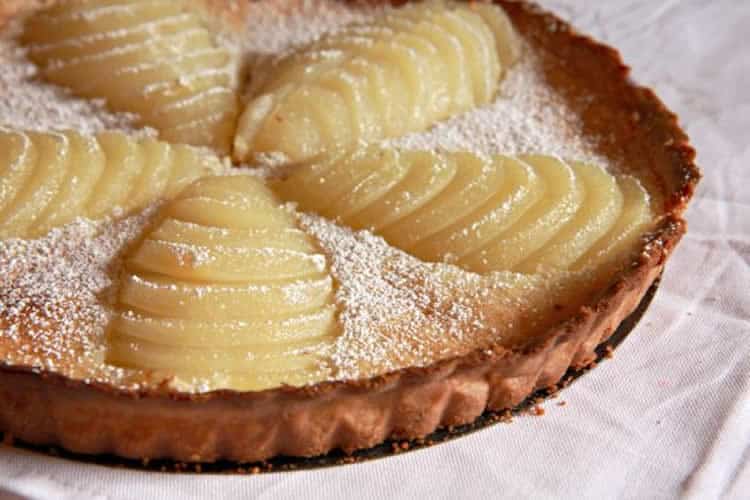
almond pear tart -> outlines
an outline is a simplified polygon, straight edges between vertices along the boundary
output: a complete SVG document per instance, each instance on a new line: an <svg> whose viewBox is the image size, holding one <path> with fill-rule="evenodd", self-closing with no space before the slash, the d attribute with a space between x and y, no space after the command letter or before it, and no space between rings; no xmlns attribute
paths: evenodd
<svg viewBox="0 0 750 500"><path fill-rule="evenodd" d="M427 0L394 7L380 2L296 1L37 0L0 5L0 430L25 442L60 446L76 452L200 462L263 460L277 455L314 456L339 448L348 453L394 438L420 438L441 427L470 423L485 411L512 408L536 390L556 384L568 369L592 363L595 350L637 306L686 229L682 214L700 177L692 150L676 119L650 90L632 84L617 52L586 37L528 2L499 0L495 3Z"/></svg>

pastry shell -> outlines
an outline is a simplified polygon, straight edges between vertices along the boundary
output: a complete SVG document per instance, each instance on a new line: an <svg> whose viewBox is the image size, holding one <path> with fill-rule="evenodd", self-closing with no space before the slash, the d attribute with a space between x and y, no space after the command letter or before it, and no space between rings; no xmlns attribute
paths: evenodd
<svg viewBox="0 0 750 500"><path fill-rule="evenodd" d="M104 384L74 380L33 367L0 365L0 429L28 443L61 446L72 451L90 454L110 453L131 458L168 458L181 461L258 461L277 455L314 456L339 448L347 452L376 445L389 438L422 438L439 427L470 423L486 409L498 410L515 406L536 390L556 384L569 367L583 367L595 359L594 349L614 332L621 321L631 313L662 270L667 259L687 228L682 215L700 177L694 151L675 117L649 89L634 84L617 51L574 31L569 25L530 3L500 0L519 32L541 58L545 76L582 119L585 134L609 137L598 146L602 154L621 158L657 197L659 218L652 231L644 236L640 254L610 285L564 322L514 347L493 346L423 367L407 368L369 379L321 383L304 387L284 387L258 392L215 391L201 394L181 393L165 387L130 392Z"/></svg>

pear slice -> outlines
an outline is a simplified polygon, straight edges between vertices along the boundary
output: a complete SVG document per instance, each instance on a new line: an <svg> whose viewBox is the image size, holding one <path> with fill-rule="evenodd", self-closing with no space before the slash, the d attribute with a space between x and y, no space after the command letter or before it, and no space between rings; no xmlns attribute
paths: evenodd
<svg viewBox="0 0 750 500"><path fill-rule="evenodd" d="M139 124L151 126L162 132L161 137L174 142L212 147L221 153L228 153L238 111L236 58L218 44L202 16L203 12L187 0L92 0L84 2L58 2L33 12L26 20L20 41L28 48L29 57L40 67L40 75L50 82L68 87L74 94L91 98L103 98L111 110L133 113L139 117Z"/></svg>
<svg viewBox="0 0 750 500"><path fill-rule="evenodd" d="M511 270L527 256L545 246L549 240L553 238L561 226L572 220L584 201L585 187L568 164L557 158L541 156L525 156L520 158L534 167L544 181L545 191L539 202L530 209L512 226L484 247L459 260L459 265L480 273L496 270Z"/></svg>
<svg viewBox="0 0 750 500"><path fill-rule="evenodd" d="M193 183L160 210L158 222L126 256L116 309L117 313L110 325L108 361L119 366L167 371L179 379L206 378L213 387L240 390L259 390L282 384L302 385L317 381L327 373L325 351L336 338L339 331L334 300L334 284L324 257L310 238L296 227L296 218L257 177L245 175L204 178Z"/></svg>
<svg viewBox="0 0 750 500"><path fill-rule="evenodd" d="M34 143L28 135L22 132L4 129L0 129L0 214L2 214L21 192L31 176L38 161L38 153Z"/></svg>
<svg viewBox="0 0 750 500"><path fill-rule="evenodd" d="M385 239L397 246L409 251L421 240L449 226L451 222L471 213L493 196L498 190L503 180L503 170L489 160L470 153L455 153L449 156L458 166L456 175L448 186L422 207L391 225L383 228L381 232Z"/></svg>
<svg viewBox="0 0 750 500"><path fill-rule="evenodd" d="M68 138L64 135L55 133L47 134L31 132L27 134L35 145L38 156L32 172L15 198L0 216L0 237L5 237L27 234L39 220L42 214L49 206L61 188L69 168L70 146Z"/></svg>
<svg viewBox="0 0 750 500"><path fill-rule="evenodd" d="M596 271L603 278L610 276L613 271L624 263L626 259L636 248L640 238L654 219L650 198L649 194L636 178L628 176L621 176L616 180L623 195L624 204L618 219L608 232L589 248L587 252L576 261L571 268L573 271L585 270Z"/></svg>
<svg viewBox="0 0 750 500"><path fill-rule="evenodd" d="M424 130L436 122L490 101L497 91L502 67L514 61L513 48L518 42L496 40L496 37L515 37L503 10L495 6L488 12L476 13L473 6L450 2L427 2L423 4L387 10L380 16L365 23L351 25L275 58L259 58L253 68L254 73L262 75L251 80L248 91L249 101L240 116L234 140L234 160L242 162L260 154L281 153L292 163L306 161L339 148L350 150L364 143Z"/></svg>
<svg viewBox="0 0 750 500"><path fill-rule="evenodd" d="M509 157L499 156L494 158L494 167L504 171L503 181L491 198L475 211L459 219L444 229L425 239L412 249L413 254L427 261L449 261L453 262L478 249L497 237L520 218L529 208L538 201L544 189L539 177L533 168L525 162Z"/></svg>
<svg viewBox="0 0 750 500"><path fill-rule="evenodd" d="M541 249L527 258L516 267L517 271L531 273L543 268L564 269L570 267L579 258L614 225L620 214L623 204L623 195L618 186L616 178L598 167L575 162L570 164L584 186L586 197L574 218L558 230L554 237Z"/></svg>
<svg viewBox="0 0 750 500"><path fill-rule="evenodd" d="M388 149L381 146L367 146L348 152L338 151L292 167L271 185L285 199L302 201L303 208L340 221L355 229L369 229L382 236L391 244L425 261L453 263L467 270L479 273L509 271L525 273L550 272L582 268L582 259L603 266L610 254L619 255L633 244L628 235L638 233L639 224L651 218L644 192L628 177L617 177L596 166L578 162L569 163L551 156L531 155L515 158L499 155L488 158L465 152L437 153Z"/></svg>
<svg viewBox="0 0 750 500"><path fill-rule="evenodd" d="M106 216L131 214L160 199L171 197L186 184L204 175L220 171L223 167L221 161L209 151L186 146L174 146L151 139L135 139L118 132L104 132L92 137L69 131L54 133L25 132L0 129L0 161L0 172L4 172L0 186L0 231L4 237L38 237L79 217L97 220Z"/></svg>

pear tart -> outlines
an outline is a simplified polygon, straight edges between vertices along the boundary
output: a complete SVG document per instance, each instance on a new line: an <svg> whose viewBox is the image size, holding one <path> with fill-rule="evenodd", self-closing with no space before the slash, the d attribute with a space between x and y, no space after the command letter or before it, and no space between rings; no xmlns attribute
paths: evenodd
<svg viewBox="0 0 750 500"><path fill-rule="evenodd" d="M30 443L59 445L76 452L195 461L256 461L279 455L313 456L338 448L350 452L396 438L422 438L439 427L469 423L487 409L511 408L536 390L556 384L568 368L592 362L595 350L636 307L686 229L682 214L700 177L691 147L675 118L650 90L632 84L617 52L577 33L558 19L526 2L469 3L433 0L396 7L379 3L261 1L239 5L229 1L61 0L9 3L1 8L3 74L0 85L13 105L0 111L0 430Z"/></svg>

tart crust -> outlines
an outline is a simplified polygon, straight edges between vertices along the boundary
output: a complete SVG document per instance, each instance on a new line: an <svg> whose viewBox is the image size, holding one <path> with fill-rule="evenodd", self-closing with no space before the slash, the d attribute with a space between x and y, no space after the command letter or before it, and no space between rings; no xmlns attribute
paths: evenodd
<svg viewBox="0 0 750 500"><path fill-rule="evenodd" d="M322 383L304 387L284 387L258 392L215 391L201 394L180 393L165 387L130 391L103 384L75 380L32 367L0 365L0 429L28 443L60 446L80 453L111 453L130 458L169 458L182 461L257 461L277 455L316 456L338 447L347 452L377 444L388 438L414 438L426 436L440 426L470 423L487 408L497 410L514 406L535 390L556 384L570 366L581 367L595 360L594 348L609 337L624 318L634 310L649 287L660 274L669 255L687 228L682 214L700 178L694 151L675 117L650 90L633 84L618 52L574 31L570 26L528 2L497 0L506 10L518 30L540 56L546 77L582 118L585 134L608 136L598 146L602 154L623 159L659 202L660 216L653 231L644 236L640 254L603 292L564 322L515 347L492 346L424 367L403 369L369 379Z"/></svg>

